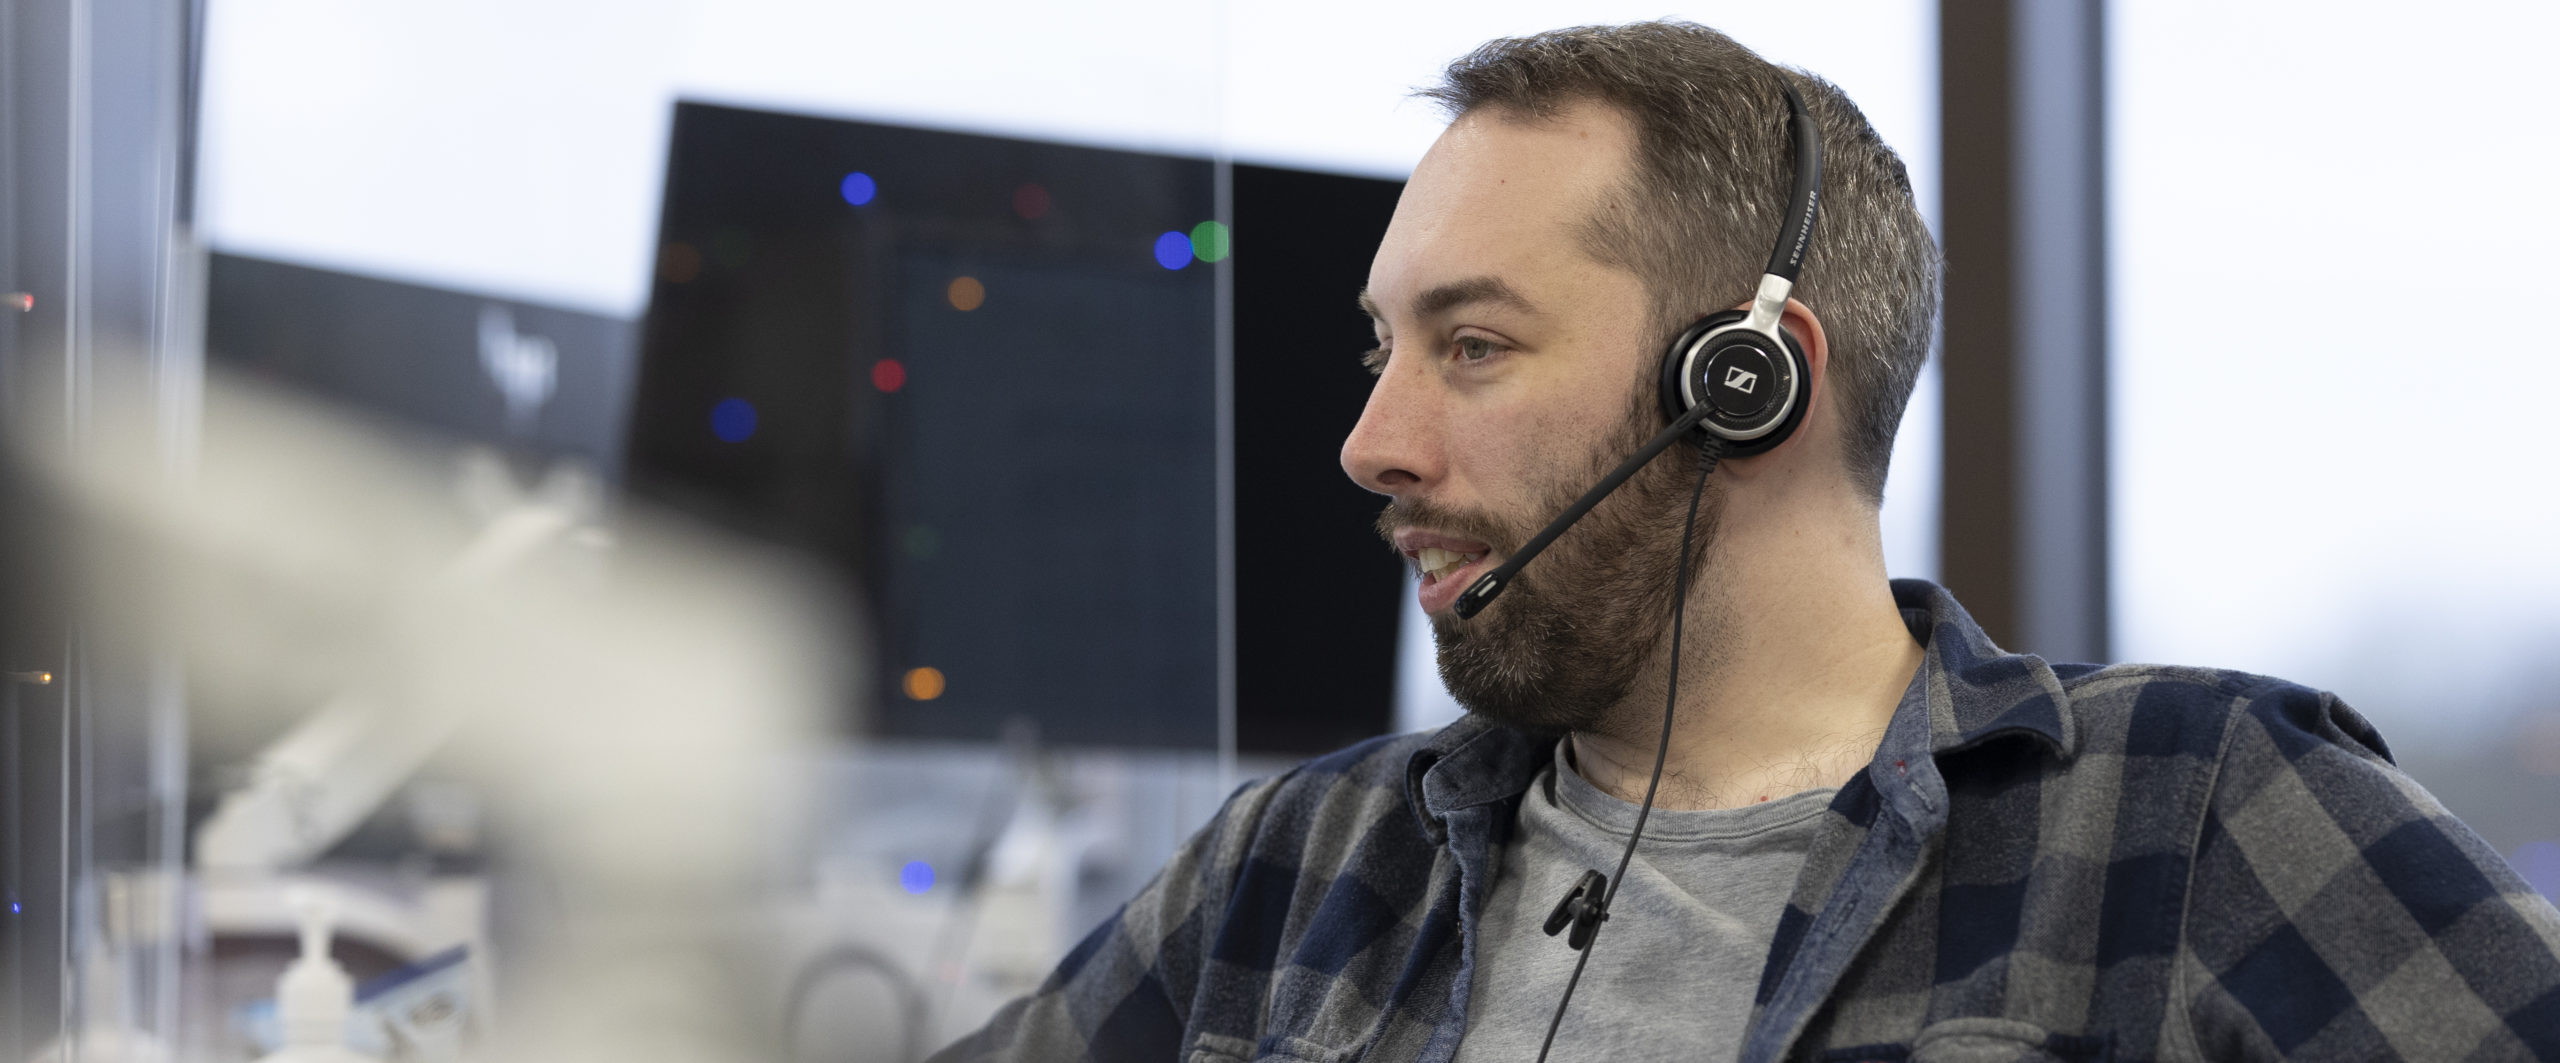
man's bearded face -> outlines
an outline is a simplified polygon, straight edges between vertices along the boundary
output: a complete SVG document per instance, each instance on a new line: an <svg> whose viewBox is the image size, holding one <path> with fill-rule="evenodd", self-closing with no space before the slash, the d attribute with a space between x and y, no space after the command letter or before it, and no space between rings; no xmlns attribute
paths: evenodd
<svg viewBox="0 0 2560 1063"><path fill-rule="evenodd" d="M1471 621L1440 613L1431 616L1441 676L1460 705L1496 721L1541 733L1604 729L1668 631L1683 520L1696 479L1698 452L1684 443L1653 460L1520 571L1499 599ZM1535 486L1535 503L1517 512L1448 509L1421 499L1392 502L1377 522L1382 536L1408 525L1481 540L1506 558L1659 429L1650 393L1640 390L1622 434L1602 449ZM1692 586L1713 541L1722 502L1712 483L1700 503L1691 561Z"/></svg>

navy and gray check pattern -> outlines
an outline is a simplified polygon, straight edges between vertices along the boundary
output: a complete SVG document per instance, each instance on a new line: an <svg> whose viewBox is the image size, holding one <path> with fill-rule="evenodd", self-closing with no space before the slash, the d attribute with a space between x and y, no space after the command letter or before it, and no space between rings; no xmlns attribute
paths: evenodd
<svg viewBox="0 0 2560 1063"><path fill-rule="evenodd" d="M1998 650L1943 589L1899 580L1893 590L1927 655L1869 767L1841 788L1775 935L1742 1060L2560 1059L2560 914L2392 762L2370 725L2331 695L2261 676L2188 668L2059 666ZM1041 989L938 1058L947 1060L1446 1061L1465 1025L1479 913L1521 797L1549 756L1551 742L1469 718L1436 734L1373 740L1242 789L1151 885L1073 951Z"/></svg>

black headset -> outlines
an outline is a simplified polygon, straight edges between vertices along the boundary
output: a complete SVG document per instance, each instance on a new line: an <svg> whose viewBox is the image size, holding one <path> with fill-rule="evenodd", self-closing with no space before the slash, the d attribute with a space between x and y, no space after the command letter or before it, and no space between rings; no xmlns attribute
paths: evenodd
<svg viewBox="0 0 2560 1063"><path fill-rule="evenodd" d="M1782 83L1794 139L1795 173L1787 213L1751 308L1714 313L1689 327L1665 351L1661 374L1661 406L1667 420L1675 423L1702 405L1708 409L1696 425L1700 433L1722 439L1727 457L1763 453L1787 439L1800 424L1808 407L1809 366L1799 343L1778 324L1808 247L1818 203L1821 164L1819 135L1793 85Z"/></svg>

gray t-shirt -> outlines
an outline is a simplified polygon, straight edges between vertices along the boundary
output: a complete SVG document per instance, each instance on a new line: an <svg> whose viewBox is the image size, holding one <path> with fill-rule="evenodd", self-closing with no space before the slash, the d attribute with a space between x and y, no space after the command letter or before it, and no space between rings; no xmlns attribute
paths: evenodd
<svg viewBox="0 0 2560 1063"><path fill-rule="evenodd" d="M1733 810L1654 810L1554 1043L1553 1060L1730 1060L1736 1058L1768 949L1833 790L1823 788ZM1466 1026L1454 1063L1532 1063L1578 956L1560 936L1544 935L1543 920L1585 869L1613 872L1639 807L1600 791L1570 767L1559 741L1555 760L1522 799L1514 834L1502 853L1477 936L1477 956Z"/></svg>

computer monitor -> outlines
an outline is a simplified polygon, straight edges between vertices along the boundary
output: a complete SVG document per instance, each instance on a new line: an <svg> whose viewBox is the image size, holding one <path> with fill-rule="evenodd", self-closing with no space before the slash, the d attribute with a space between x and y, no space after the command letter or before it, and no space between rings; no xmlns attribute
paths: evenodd
<svg viewBox="0 0 2560 1063"><path fill-rule="evenodd" d="M656 281L645 325L626 454L628 486L640 495L828 558L864 604L875 671L873 734L979 740L1027 719L1045 742L1208 749L1218 742L1223 611L1234 610L1239 745L1248 751L1313 752L1387 730L1390 718L1397 564L1367 529L1376 503L1342 477L1332 459L1367 390L1356 360L1367 330L1351 301L1394 199L1397 183L1235 167L1237 242L1215 216L1217 171L1209 160L682 103L673 124ZM1221 409L1218 261L1235 249L1233 400ZM1231 572L1222 578L1221 501L1236 507ZM1219 458L1222 416L1235 443L1231 477Z"/></svg>

